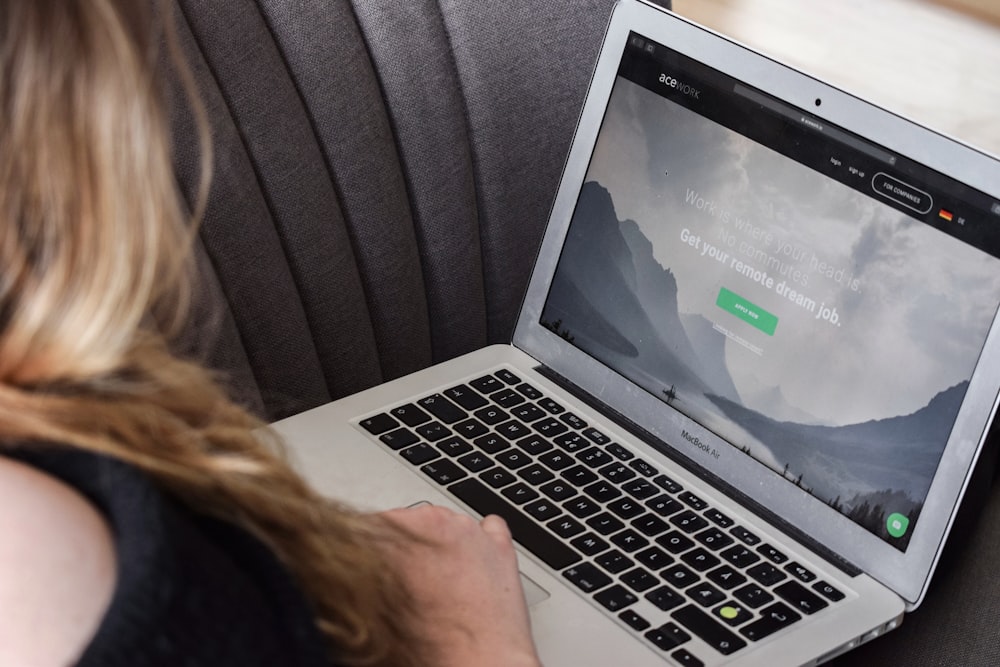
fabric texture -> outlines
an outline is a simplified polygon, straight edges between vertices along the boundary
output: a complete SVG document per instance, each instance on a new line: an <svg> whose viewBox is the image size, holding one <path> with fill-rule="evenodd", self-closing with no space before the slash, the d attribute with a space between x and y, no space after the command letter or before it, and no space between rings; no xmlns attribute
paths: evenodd
<svg viewBox="0 0 1000 667"><path fill-rule="evenodd" d="M274 667L321 667L330 665L319 633L304 598L268 549L244 532L229 525L194 514L159 491L147 477L118 461L83 452L49 447L44 450L5 451L5 455L23 461L66 482L84 495L105 515L113 533L118 564L117 581L111 604L91 643L78 663L78 667Z"/></svg>

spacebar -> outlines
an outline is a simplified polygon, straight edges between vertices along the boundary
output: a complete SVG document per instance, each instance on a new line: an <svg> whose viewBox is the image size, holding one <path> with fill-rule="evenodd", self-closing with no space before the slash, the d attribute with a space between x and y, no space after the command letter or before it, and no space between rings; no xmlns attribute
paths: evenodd
<svg viewBox="0 0 1000 667"><path fill-rule="evenodd" d="M446 487L461 500L481 515L495 514L504 518L515 540L548 565L554 569L561 570L581 560L581 556L533 521L519 510L479 481L471 478Z"/></svg>

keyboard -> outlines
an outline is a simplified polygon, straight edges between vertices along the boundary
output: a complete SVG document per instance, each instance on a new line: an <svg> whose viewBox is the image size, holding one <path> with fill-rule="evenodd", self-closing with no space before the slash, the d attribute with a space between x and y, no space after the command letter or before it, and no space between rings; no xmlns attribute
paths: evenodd
<svg viewBox="0 0 1000 667"><path fill-rule="evenodd" d="M516 541L621 624L681 665L699 665L732 655L846 598L844 592L821 577L819 568L799 562L670 477L651 462L629 450L534 385L522 381L511 369L501 369L357 420L357 424L372 437L481 515L498 514L506 520ZM706 655L705 645L720 655Z"/></svg>

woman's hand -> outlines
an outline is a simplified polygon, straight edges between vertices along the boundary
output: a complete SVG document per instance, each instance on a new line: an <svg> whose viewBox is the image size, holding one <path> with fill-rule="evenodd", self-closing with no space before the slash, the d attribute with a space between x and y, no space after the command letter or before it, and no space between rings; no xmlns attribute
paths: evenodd
<svg viewBox="0 0 1000 667"><path fill-rule="evenodd" d="M400 570L402 580L414 598L416 632L427 640L433 664L443 667L537 667L540 663L532 640L528 613L519 576L516 554L508 527L501 517L487 516L481 521L440 506L422 505L388 512L383 516L422 541L404 540L392 546L390 557Z"/></svg>

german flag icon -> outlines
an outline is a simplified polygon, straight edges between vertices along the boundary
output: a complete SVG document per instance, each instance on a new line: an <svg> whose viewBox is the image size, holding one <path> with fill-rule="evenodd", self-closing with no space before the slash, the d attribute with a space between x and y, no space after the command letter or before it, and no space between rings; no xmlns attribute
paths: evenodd
<svg viewBox="0 0 1000 667"><path fill-rule="evenodd" d="M953 214L945 209L940 209L939 213L939 217L946 221L951 222L953 219Z"/></svg>

